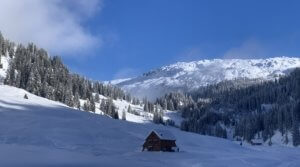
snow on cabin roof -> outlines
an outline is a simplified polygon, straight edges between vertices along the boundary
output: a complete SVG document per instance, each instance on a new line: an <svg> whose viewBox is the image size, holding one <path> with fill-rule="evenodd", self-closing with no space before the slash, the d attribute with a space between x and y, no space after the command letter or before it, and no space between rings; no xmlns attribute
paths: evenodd
<svg viewBox="0 0 300 167"><path fill-rule="evenodd" d="M166 130L158 129L154 129L153 132L156 133L159 138L163 140L176 140L176 139L172 133Z"/></svg>

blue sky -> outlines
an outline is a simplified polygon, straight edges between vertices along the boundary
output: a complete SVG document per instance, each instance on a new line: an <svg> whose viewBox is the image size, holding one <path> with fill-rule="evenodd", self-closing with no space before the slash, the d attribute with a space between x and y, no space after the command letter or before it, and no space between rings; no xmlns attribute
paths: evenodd
<svg viewBox="0 0 300 167"><path fill-rule="evenodd" d="M61 30L68 40L54 38L53 40L63 41L54 46L47 43L41 46L48 48L52 54L58 54L62 56L66 64L74 71L96 80L106 80L129 77L141 74L151 69L179 61L187 61L203 59L224 58L261 58L281 56L299 57L300 49L300 1L252 0L153 0L103 0L81 1L77 6L68 0L56 6L69 12L73 22L63 27L77 27L70 30L72 37L65 35L68 30ZM89 4L82 7L85 2ZM82 45L86 48L79 49ZM67 16L64 20L70 20Z"/></svg>

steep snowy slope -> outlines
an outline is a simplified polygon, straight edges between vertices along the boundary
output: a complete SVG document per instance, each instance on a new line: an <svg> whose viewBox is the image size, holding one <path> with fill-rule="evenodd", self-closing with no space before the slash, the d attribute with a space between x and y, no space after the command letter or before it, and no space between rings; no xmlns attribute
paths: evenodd
<svg viewBox="0 0 300 167"><path fill-rule="evenodd" d="M119 116L119 118L122 118L122 115L124 111L126 114L126 120L131 122L142 123L151 122L153 119L153 114L144 111L143 109L143 105L134 105L126 101L121 99L118 99L113 101L117 109ZM0 68L0 84L3 84L4 79L6 76L7 70L9 66L9 63L10 59L8 55L4 56L2 54L1 59L2 68ZM179 126L182 119L179 113L170 111L165 111L166 115L164 117L165 120L169 119L173 119L178 126ZM96 113L99 114L103 114L103 113L100 109L100 103L96 102ZM85 100L80 99L82 111L84 104ZM131 107L132 111L134 111L135 112L129 113L127 111L129 106ZM107 97L100 95L100 101L101 103L101 99L107 99Z"/></svg>
<svg viewBox="0 0 300 167"><path fill-rule="evenodd" d="M207 167L220 166L240 167L261 166L281 166L298 167L300 164L300 150L296 148L280 147L269 147L263 146L253 147L241 146L236 143L218 138L203 136L191 133L183 132L175 128L165 127L148 123L133 123L112 119L108 117L72 109L62 104L38 97L23 90L8 86L0 85L0 166L10 167L11 166L76 166L88 167L105 166L137 166L141 167L146 166L203 166ZM176 138L181 151L173 153L153 152L141 152L141 146L146 135L153 129L166 129L172 132ZM29 99L23 99L25 93L28 95Z"/></svg>
<svg viewBox="0 0 300 167"><path fill-rule="evenodd" d="M148 72L141 76L120 82L116 82L112 81L112 83L116 83L124 89L136 96L141 97L147 96L151 99L173 90L192 90L204 85L214 84L226 80L230 80L242 78L255 79L271 79L287 73L292 69L296 67L300 67L300 58L276 57L278 58L258 59L223 59L205 60L190 62L181 62L167 66Z"/></svg>

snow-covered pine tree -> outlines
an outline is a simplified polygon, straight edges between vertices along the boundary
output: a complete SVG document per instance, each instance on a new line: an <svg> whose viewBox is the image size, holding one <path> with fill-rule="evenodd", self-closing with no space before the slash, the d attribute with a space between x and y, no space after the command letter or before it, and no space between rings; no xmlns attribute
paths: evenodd
<svg viewBox="0 0 300 167"><path fill-rule="evenodd" d="M126 99L131 100L130 95L126 94L119 88L112 85L106 85L102 83L89 80L76 74L70 73L67 67L62 62L61 58L57 56L49 57L46 51L37 47L31 43L26 47L21 44L15 48L15 44L4 39L0 33L0 55L5 56L8 54L12 59L11 59L5 80L4 79L5 84L18 87L40 96L53 100L62 102L70 106L75 106L72 104L72 100L77 93L80 98L76 99L77 108L79 99L85 99L90 98L92 93L100 94L107 97L111 97L115 99L119 98L120 99L126 96Z"/></svg>
<svg viewBox="0 0 300 167"><path fill-rule="evenodd" d="M122 120L126 120L126 113L125 108L122 112Z"/></svg>
<svg viewBox="0 0 300 167"><path fill-rule="evenodd" d="M149 112L149 108L148 101L145 101L144 104L144 110L145 112Z"/></svg>
<svg viewBox="0 0 300 167"><path fill-rule="evenodd" d="M90 103L89 99L87 99L83 106L83 110L86 111L90 111Z"/></svg>
<svg viewBox="0 0 300 167"><path fill-rule="evenodd" d="M132 113L131 105L129 105L127 109L128 114L129 113Z"/></svg>
<svg viewBox="0 0 300 167"><path fill-rule="evenodd" d="M299 146L300 144L300 139L299 124L299 119L300 105L300 101L299 101L293 112L293 122L292 133L293 145L295 146Z"/></svg>
<svg viewBox="0 0 300 167"><path fill-rule="evenodd" d="M99 103L100 102L100 98L99 93L96 93L95 98L95 102Z"/></svg>
<svg viewBox="0 0 300 167"><path fill-rule="evenodd" d="M100 105L100 110L103 112L105 112L106 108L106 100L104 99L102 99Z"/></svg>
<svg viewBox="0 0 300 167"><path fill-rule="evenodd" d="M153 115L153 122L156 124L163 124L164 123L163 120L161 110L160 112L158 108L156 105Z"/></svg>
<svg viewBox="0 0 300 167"><path fill-rule="evenodd" d="M78 108L76 109L81 109L80 101L78 92L76 92L74 98L73 102L74 100L74 107Z"/></svg>
<svg viewBox="0 0 300 167"><path fill-rule="evenodd" d="M90 111L95 112L95 107L96 109L95 105L95 101L93 95L90 97L90 109L89 107Z"/></svg>

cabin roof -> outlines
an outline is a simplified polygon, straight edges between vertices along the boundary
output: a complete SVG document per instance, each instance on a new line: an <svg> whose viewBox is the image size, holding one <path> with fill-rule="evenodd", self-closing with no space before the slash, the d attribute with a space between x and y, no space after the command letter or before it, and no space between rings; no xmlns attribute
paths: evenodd
<svg viewBox="0 0 300 167"><path fill-rule="evenodd" d="M162 140L176 140L176 139L173 134L169 131L160 129L154 129L153 132Z"/></svg>

